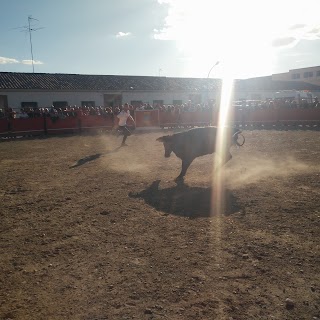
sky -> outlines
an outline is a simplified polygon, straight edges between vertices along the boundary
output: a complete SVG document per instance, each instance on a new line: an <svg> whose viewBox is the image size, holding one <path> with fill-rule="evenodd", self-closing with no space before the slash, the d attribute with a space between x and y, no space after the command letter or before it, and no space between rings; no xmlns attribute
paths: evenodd
<svg viewBox="0 0 320 320"><path fill-rule="evenodd" d="M0 72L29 72L48 73L160 76L173 77L222 78L226 76L239 79L270 75L295 69L320 65L320 0L307 0L296 2L289 0L54 0L0 0ZM28 20L30 21L33 64L32 60Z"/></svg>

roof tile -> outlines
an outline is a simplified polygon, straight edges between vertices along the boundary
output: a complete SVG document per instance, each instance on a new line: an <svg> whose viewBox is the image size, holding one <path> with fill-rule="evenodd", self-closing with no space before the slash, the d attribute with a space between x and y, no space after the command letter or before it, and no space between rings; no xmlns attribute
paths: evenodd
<svg viewBox="0 0 320 320"><path fill-rule="evenodd" d="M36 90L53 91L57 90L76 91L88 90L86 91L129 90L154 91L182 91L199 92L208 90L219 89L221 86L221 80L209 78L185 78L163 77L141 76L105 75L62 74L35 73L0 72L0 90ZM311 90L320 91L320 86L318 86L303 82L289 81L273 81L271 76L261 77L235 81L235 90L245 90L249 91L258 90L304 90Z"/></svg>

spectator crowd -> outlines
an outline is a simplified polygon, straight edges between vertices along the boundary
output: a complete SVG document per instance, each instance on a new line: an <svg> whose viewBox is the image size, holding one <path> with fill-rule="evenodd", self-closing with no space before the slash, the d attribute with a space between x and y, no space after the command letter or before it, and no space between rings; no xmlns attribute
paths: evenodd
<svg viewBox="0 0 320 320"><path fill-rule="evenodd" d="M56 107L52 106L48 108L28 107L24 107L18 112L11 108L9 108L5 111L4 109L0 109L0 118L7 118L11 119L20 118L30 118L49 117L53 120L64 119L68 117L89 116L93 115L96 116L110 117L112 118L122 110L123 106L119 105L114 107L92 106L74 106ZM248 100L234 101L232 104L232 109L237 110L275 109L280 109L285 108L289 109L298 108L320 108L320 103L317 97L315 97L313 103L309 103L305 100L302 99L299 104L296 100L282 99L269 99L264 101L260 100ZM158 110L161 112L179 113L184 112L194 112L211 111L219 108L219 105L213 102L198 104L194 103L189 100L187 103L166 105L158 104L152 105L148 103L142 103L133 105L129 103L129 110L132 116L136 110L140 111L145 110Z"/></svg>

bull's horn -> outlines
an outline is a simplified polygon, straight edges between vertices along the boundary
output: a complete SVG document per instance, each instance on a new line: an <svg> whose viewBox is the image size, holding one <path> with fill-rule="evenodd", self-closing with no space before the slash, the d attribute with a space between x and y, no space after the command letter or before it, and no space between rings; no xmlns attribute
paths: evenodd
<svg viewBox="0 0 320 320"><path fill-rule="evenodd" d="M240 131L239 129L238 131L234 133L232 137L236 137L235 136L242 133L241 129Z"/></svg>
<svg viewBox="0 0 320 320"><path fill-rule="evenodd" d="M237 135L240 135L243 139L243 141L241 145L237 140L235 142L238 147L239 145L239 147L244 145L245 141L245 137L240 133Z"/></svg>

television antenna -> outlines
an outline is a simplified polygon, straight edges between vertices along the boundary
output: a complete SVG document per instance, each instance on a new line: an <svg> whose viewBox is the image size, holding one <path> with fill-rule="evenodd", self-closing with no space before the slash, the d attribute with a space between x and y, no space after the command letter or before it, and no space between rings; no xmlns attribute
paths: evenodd
<svg viewBox="0 0 320 320"><path fill-rule="evenodd" d="M31 17L33 16L29 15L28 18L28 25L22 27L14 28L17 29L23 29L20 31L23 31L29 33L29 38L31 55L32 61L31 59L32 65L32 69L34 74L34 58L33 54L32 37L32 32L36 31L40 29L43 29L44 27L36 27L32 25L32 21L40 21L37 19Z"/></svg>

